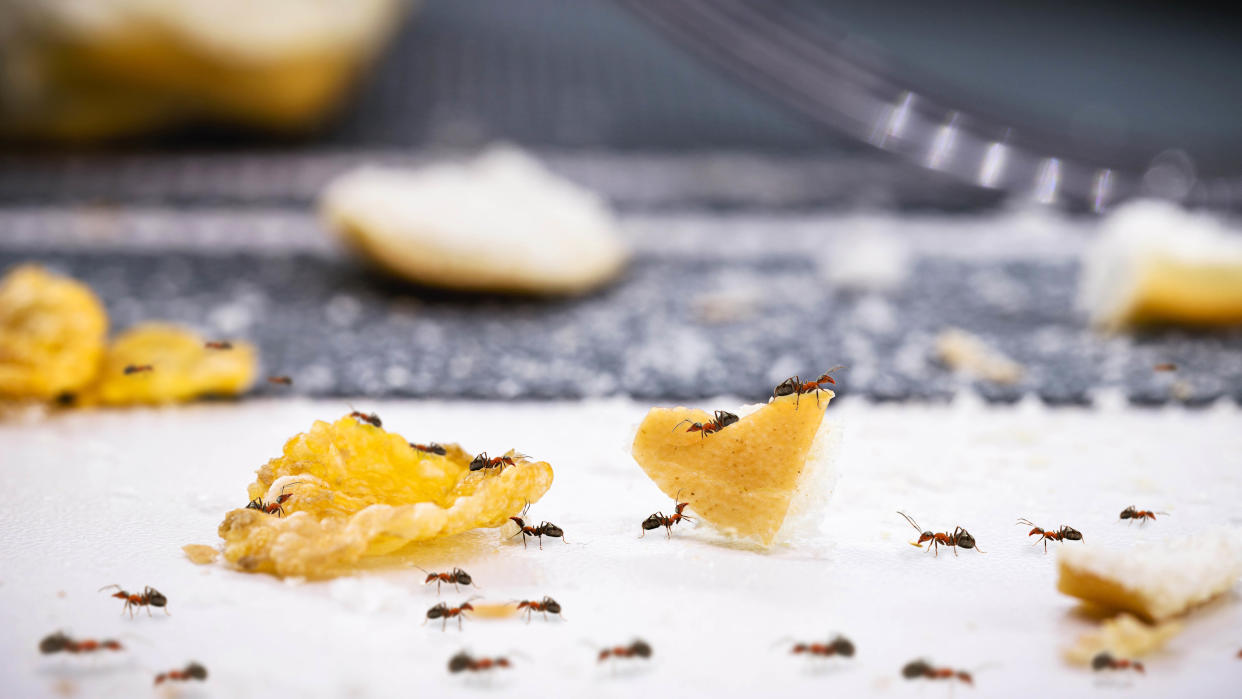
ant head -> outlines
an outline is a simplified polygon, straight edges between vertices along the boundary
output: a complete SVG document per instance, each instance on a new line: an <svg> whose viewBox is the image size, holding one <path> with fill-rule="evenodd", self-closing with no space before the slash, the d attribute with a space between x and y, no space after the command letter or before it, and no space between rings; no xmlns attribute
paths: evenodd
<svg viewBox="0 0 1242 699"><path fill-rule="evenodd" d="M837 654L846 657L852 657L855 652L855 647L852 641L842 636L838 636L831 642L831 646Z"/></svg>
<svg viewBox="0 0 1242 699"><path fill-rule="evenodd" d="M797 382L796 377L790 377L776 386L773 393L774 397L778 397L790 395L796 392L797 388Z"/></svg>
<svg viewBox="0 0 1242 699"><path fill-rule="evenodd" d="M153 588L149 588L147 592L149 604L154 607L165 607L167 603L166 597L161 593Z"/></svg>
<svg viewBox="0 0 1242 699"><path fill-rule="evenodd" d="M450 673L458 673L468 669L472 662L471 657L464 651L460 651L448 661L448 669Z"/></svg>
<svg viewBox="0 0 1242 699"><path fill-rule="evenodd" d="M61 630L49 635L42 639L39 645L40 652L44 654L50 654L59 652L65 649L70 643L70 640Z"/></svg>
<svg viewBox="0 0 1242 699"><path fill-rule="evenodd" d="M207 671L204 666L196 662L191 662L185 669L185 673L188 677L199 680L205 680L207 676Z"/></svg>
<svg viewBox="0 0 1242 699"><path fill-rule="evenodd" d="M548 612L555 614L561 614L561 608L560 604L550 597L545 597L543 600L543 604Z"/></svg>
<svg viewBox="0 0 1242 699"><path fill-rule="evenodd" d="M902 669L902 674L905 679L915 679L926 675L931 669L931 665L925 660L919 659L907 663Z"/></svg>
<svg viewBox="0 0 1242 699"><path fill-rule="evenodd" d="M1082 540L1082 533L1071 527L1066 526L1062 534L1064 539L1074 541Z"/></svg>
<svg viewBox="0 0 1242 699"><path fill-rule="evenodd" d="M525 528L524 518L517 516L512 516L508 518L515 523L519 528Z"/></svg>
<svg viewBox="0 0 1242 699"><path fill-rule="evenodd" d="M642 528L647 531L656 529L662 525L657 514L652 514L642 522Z"/></svg>
<svg viewBox="0 0 1242 699"><path fill-rule="evenodd" d="M921 532L918 541L919 544L932 540L935 536L934 533L929 530Z"/></svg>
<svg viewBox="0 0 1242 699"><path fill-rule="evenodd" d="M1106 651L1101 651L1092 658L1091 665L1092 669L1097 671L1111 667L1114 663L1113 657Z"/></svg>
<svg viewBox="0 0 1242 699"><path fill-rule="evenodd" d="M972 675L968 672L964 671L958 671L956 674L957 679L969 685L973 685L973 679Z"/></svg>
<svg viewBox="0 0 1242 699"><path fill-rule="evenodd" d="M971 549L975 547L976 543L974 537L968 533L965 529L961 529L957 535L957 545L965 549Z"/></svg>
<svg viewBox="0 0 1242 699"><path fill-rule="evenodd" d="M472 585L472 578L467 572L457 567L453 572L454 582L463 585Z"/></svg>
<svg viewBox="0 0 1242 699"><path fill-rule="evenodd" d="M469 601L468 601L462 603L459 608L460 610L467 611L472 611L475 609Z"/></svg>
<svg viewBox="0 0 1242 699"><path fill-rule="evenodd" d="M629 650L637 657L648 658L652 655L652 648L648 643L641 639L636 639L630 646Z"/></svg>

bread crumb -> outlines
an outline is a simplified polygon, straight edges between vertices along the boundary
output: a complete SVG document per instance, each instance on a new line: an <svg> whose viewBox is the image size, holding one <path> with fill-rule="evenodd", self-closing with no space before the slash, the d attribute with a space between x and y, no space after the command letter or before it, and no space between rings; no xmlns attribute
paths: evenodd
<svg viewBox="0 0 1242 699"><path fill-rule="evenodd" d="M1008 357L988 345L981 339L976 336L958 328L947 328L938 335L935 342L935 348L938 359L952 370L970 374L995 383L1009 385L1017 383L1023 375L1023 367Z"/></svg>
<svg viewBox="0 0 1242 699"><path fill-rule="evenodd" d="M216 548L206 545L196 544L189 544L182 547L182 549L190 561L198 565L204 565L214 562L219 557L220 553Z"/></svg>
<svg viewBox="0 0 1242 699"><path fill-rule="evenodd" d="M1080 636L1073 646L1066 649L1065 656L1069 662L1087 666L1098 653L1106 651L1116 657L1129 658L1142 657L1158 650L1171 638L1183 630L1182 624L1172 621L1151 626L1128 614L1122 614L1104 622L1097 630L1090 631Z"/></svg>

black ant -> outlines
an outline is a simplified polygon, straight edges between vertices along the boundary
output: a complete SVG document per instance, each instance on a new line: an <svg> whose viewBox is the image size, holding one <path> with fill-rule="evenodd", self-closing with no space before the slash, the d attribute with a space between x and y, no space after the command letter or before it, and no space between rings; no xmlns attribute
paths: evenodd
<svg viewBox="0 0 1242 699"><path fill-rule="evenodd" d="M1124 509L1120 514L1120 519L1127 520L1125 519L1139 520L1141 524L1145 524L1147 519L1154 520L1156 519L1155 515L1158 514L1168 516L1167 512L1156 512L1138 509L1131 505Z"/></svg>
<svg viewBox="0 0 1242 699"><path fill-rule="evenodd" d="M378 428L382 428L382 421L376 413L367 414L360 411L354 410L349 415L349 417L353 417L362 421L370 424Z"/></svg>
<svg viewBox="0 0 1242 699"><path fill-rule="evenodd" d="M527 623L529 623L533 612L543 612L546 621L549 613L557 615L561 615L561 608L560 604L550 597L546 596L541 601L528 600L523 600L518 603L517 608L520 611L525 609Z"/></svg>
<svg viewBox="0 0 1242 699"><path fill-rule="evenodd" d="M644 531L640 536L641 539L645 535L646 531L652 530L662 526L666 528L666 538L671 538L671 527L683 520L694 521L694 519L683 513L689 502L677 502L679 497L675 499L675 514L666 516L661 512L657 512L651 515L642 522L641 526Z"/></svg>
<svg viewBox="0 0 1242 699"><path fill-rule="evenodd" d="M274 514L281 518L285 513L283 505L293 494L285 492L291 486L300 484L302 482L293 482L285 485L276 499L265 503L260 496L253 499L247 504L245 509L252 509L260 511L270 515Z"/></svg>
<svg viewBox="0 0 1242 699"><path fill-rule="evenodd" d="M545 521L535 527L530 526L525 523L524 517L530 506L529 501L522 511L521 516L511 516L509 519L513 521L518 527L518 532L512 536L522 535L522 539L525 549L526 545L526 538L529 536L535 536L539 542L539 548L542 549L542 537L546 536L554 538L561 538L564 542L563 535L563 530L555 525Z"/></svg>
<svg viewBox="0 0 1242 699"><path fill-rule="evenodd" d="M111 639L100 640L88 639L78 641L71 638L62 632L58 631L43 638L39 645L39 649L42 654L52 654L64 651L72 654L87 653L105 650L112 651L122 651L123 647L119 641Z"/></svg>
<svg viewBox="0 0 1242 699"><path fill-rule="evenodd" d="M149 372L153 371L153 366L148 364L146 365L127 365L123 370L123 375L130 375L143 372Z"/></svg>
<svg viewBox="0 0 1242 699"><path fill-rule="evenodd" d="M834 656L851 657L855 654L855 646L850 640L840 635L838 635L826 643L814 642L809 643L797 642L791 648L791 654L804 654L817 657L830 657Z"/></svg>
<svg viewBox="0 0 1242 699"><path fill-rule="evenodd" d="M819 404L819 391L826 390L825 385L836 385L836 380L830 375L845 367L838 365L826 371L816 380L803 382L799 376L790 377L776 386L773 392L774 398L790 395L795 395L798 402L802 394L815 393L817 404Z"/></svg>
<svg viewBox="0 0 1242 699"><path fill-rule="evenodd" d="M469 471L475 471L506 466L515 466L515 458L524 458L524 455L516 454L513 456L502 456L489 458L487 452L482 452L474 457L469 466Z"/></svg>
<svg viewBox="0 0 1242 699"><path fill-rule="evenodd" d="M125 600L122 614L128 611L132 619L134 607L146 607L150 616L150 607L164 608L167 615L167 598L157 590L149 586L145 587L141 594L131 594L123 589L118 585L114 584L100 588L99 592L111 588L116 588L117 592L113 593L112 597Z"/></svg>
<svg viewBox="0 0 1242 699"><path fill-rule="evenodd" d="M157 686L165 681L181 681L198 680L202 681L206 679L208 674L206 668L202 665L196 662L190 662L184 669L178 670L174 670L157 674L154 681Z"/></svg>
<svg viewBox="0 0 1242 699"><path fill-rule="evenodd" d="M1081 532L1067 525L1063 525L1059 530L1045 530L1035 524L1027 519L1023 518L1016 523L1023 525L1033 527L1027 536L1041 535L1041 538L1034 543L1044 542L1045 551L1046 553L1048 540L1061 541L1065 540L1074 541L1079 541L1083 539Z"/></svg>
<svg viewBox="0 0 1242 699"><path fill-rule="evenodd" d="M953 551L955 556L957 547L968 549L974 549L981 553L986 553L977 547L974 537L965 529L959 526L951 533L934 533L929 530L923 530L911 516L899 511L898 513L909 522L919 534L919 539L915 542L908 542L912 545L921 548L924 543L929 542L928 551L935 547L935 555L938 556L938 546L943 545L950 547Z"/></svg>
<svg viewBox="0 0 1242 699"><path fill-rule="evenodd" d="M292 378L288 376L280 375L278 376L269 376L267 379L268 383L278 385L291 386L293 382Z"/></svg>
<svg viewBox="0 0 1242 699"><path fill-rule="evenodd" d="M647 659L651 657L653 653L651 646L646 642L640 639L636 639L627 646L616 646L602 649L598 651L597 662L603 662L611 658L640 658Z"/></svg>
<svg viewBox="0 0 1242 699"><path fill-rule="evenodd" d="M429 444L421 444L409 442L410 447L416 450L437 455L443 456L447 454L446 450L442 445L433 442Z"/></svg>
<svg viewBox="0 0 1242 699"><path fill-rule="evenodd" d="M511 662L507 657L485 658L474 658L465 651L460 651L448 661L448 672L456 674L464 671L479 672L495 669L507 669L511 667Z"/></svg>
<svg viewBox="0 0 1242 699"><path fill-rule="evenodd" d="M1126 659L1116 659L1111 654L1106 651L1102 651L1092 658L1091 665L1093 670L1098 671L1106 669L1115 670L1119 670L1132 669L1142 674L1145 674L1145 669L1142 663L1137 661Z"/></svg>
<svg viewBox="0 0 1242 699"><path fill-rule="evenodd" d="M442 573L430 572L422 569L427 575L424 585L437 581L437 594L439 594L441 585L446 583L455 585L455 588L459 590L459 585L465 585L469 586L473 584L471 576L464 570L455 567L449 573Z"/></svg>
<svg viewBox="0 0 1242 699"><path fill-rule="evenodd" d="M231 343L224 341L209 341L205 343L205 348L217 350L229 350L233 348Z"/></svg>
<svg viewBox="0 0 1242 699"><path fill-rule="evenodd" d="M675 431L681 424L692 423L686 432L691 433L697 431L701 433L701 439L704 439L707 435L715 433L729 426L738 422L740 418L735 414L721 410L715 410L713 419L705 423L701 422L695 422L689 419L683 420L675 425L672 431Z"/></svg>
<svg viewBox="0 0 1242 699"><path fill-rule="evenodd" d="M902 670L902 675L907 679L913 679L924 678L933 680L942 679L956 679L973 686L973 676L968 672L945 667L937 668L921 658L907 663Z"/></svg>
<svg viewBox="0 0 1242 699"><path fill-rule="evenodd" d="M456 607L452 607L446 603L442 602L432 607L427 611L425 621L439 618L443 620L442 625L442 630L446 630L447 620L451 618L457 618L459 625L459 631L462 627L462 620L465 616L465 611L472 611L474 609L469 600Z"/></svg>

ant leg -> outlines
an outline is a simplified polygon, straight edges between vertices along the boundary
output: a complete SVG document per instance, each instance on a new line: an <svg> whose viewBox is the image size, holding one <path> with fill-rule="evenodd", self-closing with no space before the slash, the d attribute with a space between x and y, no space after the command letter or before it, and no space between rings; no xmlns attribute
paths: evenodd
<svg viewBox="0 0 1242 699"><path fill-rule="evenodd" d="M542 550L542 535L538 535L537 537L539 545L539 549Z"/></svg>

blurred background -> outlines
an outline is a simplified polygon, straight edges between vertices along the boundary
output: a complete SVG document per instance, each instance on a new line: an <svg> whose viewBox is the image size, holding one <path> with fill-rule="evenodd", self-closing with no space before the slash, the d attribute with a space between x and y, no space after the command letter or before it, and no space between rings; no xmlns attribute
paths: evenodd
<svg viewBox="0 0 1242 699"><path fill-rule="evenodd" d="M1049 403L1089 404L1101 389L1118 389L1133 403L1242 401L1242 334L1237 330L1163 327L1115 336L1095 332L1074 308L1079 267L1102 216L1127 199L1154 196L1227 217L1242 202L1242 81L1238 18L1203 5L950 2L946 3L706 0L480 0L54 1L6 0L0 4L0 269L32 258L84 280L104 298L116 329L151 318L180 321L213 335L257 340L267 372L292 375L295 391L313 395L556 399L614 395L679 401L728 393L759 399L784 377L843 364L841 392L883 400L945 400L966 387L1001 403L1033 393ZM343 252L315 214L317 196L331 178L367 162L409 167L471 154L496 141L515 144L612 204L633 258L621 279L581 298L541 298L448 292L383 276ZM1012 381L954 373L936 347L947 329L960 328L1024 368ZM1150 371L1160 362L1176 362L1177 378Z"/></svg>

